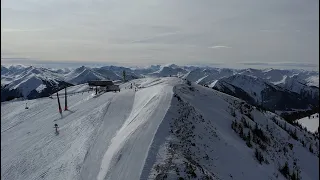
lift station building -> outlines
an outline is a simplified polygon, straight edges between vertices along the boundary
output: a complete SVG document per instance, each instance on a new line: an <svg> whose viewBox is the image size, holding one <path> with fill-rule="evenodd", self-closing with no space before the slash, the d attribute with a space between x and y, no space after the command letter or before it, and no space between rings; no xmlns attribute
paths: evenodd
<svg viewBox="0 0 320 180"><path fill-rule="evenodd" d="M119 85L115 85L112 81L108 80L96 80L92 81L88 81L88 85L91 87L96 87L96 91L98 91L98 86L100 91L101 90L108 92L111 91L116 91L114 92L119 91L120 93L120 90Z"/></svg>

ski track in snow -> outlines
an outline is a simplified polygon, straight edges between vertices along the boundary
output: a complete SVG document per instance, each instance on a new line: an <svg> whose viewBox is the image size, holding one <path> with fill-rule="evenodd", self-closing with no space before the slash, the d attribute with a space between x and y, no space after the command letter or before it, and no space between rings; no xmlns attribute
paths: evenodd
<svg viewBox="0 0 320 180"><path fill-rule="evenodd" d="M63 111L63 119L58 112L57 99L43 98L34 100L2 103L1 114L1 178L6 179L104 179L139 179L146 160L147 155L154 136L170 105L174 83L170 84L162 79L147 79L133 81L136 85L141 85L145 87L136 92L128 88L130 83L120 85L127 88L118 93L109 92L93 98L92 93L75 94L67 97L70 111ZM59 126L59 134L55 135L53 126L56 122ZM86 89L85 85L68 90L73 93L78 89ZM60 97L62 108L64 108L64 97ZM29 109L25 109L25 102L28 102Z"/></svg>
<svg viewBox="0 0 320 180"><path fill-rule="evenodd" d="M98 124L100 119L107 104L109 98L111 98L110 94L105 94L103 99L95 100L91 99L82 104L82 106L77 106L72 109L77 111L77 113L70 113L63 112L64 115L70 114L61 119L60 115L58 111L56 99L49 99L33 100L28 110L24 110L24 103L13 103L2 106L1 129L6 128L6 125L11 126L12 122L20 123L7 131L1 133L1 154L7 154L1 157L1 176L5 179L36 179L40 177L46 177L45 179L69 179L72 177L76 177L78 173L75 171L81 162L81 158L84 154L86 149L85 145L91 139L88 139ZM69 97L69 104L72 104L83 97L81 95ZM59 135L55 137L53 124L58 122L59 128ZM43 171L52 175L47 177L43 174ZM54 119L58 119L60 121L53 122ZM9 108L12 113L7 113ZM16 142L13 146L11 142ZM43 106L47 108L39 108ZM57 166L61 167L60 170Z"/></svg>
<svg viewBox="0 0 320 180"><path fill-rule="evenodd" d="M162 121L170 105L172 94L172 88L166 88L161 85L156 85L147 90L142 90L137 92L135 99L132 112L126 121L114 137L112 138L111 143L103 158L100 171L97 177L97 180L110 179L139 179L146 160L147 155L157 129ZM145 93L145 91L149 91L153 93Z"/></svg>
<svg viewBox="0 0 320 180"><path fill-rule="evenodd" d="M101 158L108 147L109 142L108 140L112 138L116 132L127 118L131 110L133 102L134 94L132 91L123 95L116 95L111 102L109 106L108 111L104 117L103 122L100 127L98 131L97 136L94 141L85 158L85 160L81 170L81 179L94 179L97 175L100 168L100 164ZM122 108L118 109L121 105L123 104Z"/></svg>

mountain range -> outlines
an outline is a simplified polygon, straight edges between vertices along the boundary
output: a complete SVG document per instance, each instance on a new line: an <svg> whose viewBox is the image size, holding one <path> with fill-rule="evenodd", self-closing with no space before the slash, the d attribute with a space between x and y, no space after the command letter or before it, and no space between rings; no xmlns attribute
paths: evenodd
<svg viewBox="0 0 320 180"><path fill-rule="evenodd" d="M167 65L154 65L143 68L130 68L115 66L106 66L93 68L82 66L78 68L74 69L65 68L61 69L53 69L40 67L16 65L7 67L1 65L1 101L9 100L21 97L27 99L31 99L48 96L57 91L65 87L85 83L90 80L108 80L119 81L123 80L123 70L126 74L126 80L130 80L145 77L163 77L176 76L190 81L197 84L212 88L244 100L253 105L260 105L272 110L278 110L283 111L295 109L306 109L318 106L319 96L319 72L313 71L298 70L264 69L237 69L209 67L179 66L172 63Z"/></svg>

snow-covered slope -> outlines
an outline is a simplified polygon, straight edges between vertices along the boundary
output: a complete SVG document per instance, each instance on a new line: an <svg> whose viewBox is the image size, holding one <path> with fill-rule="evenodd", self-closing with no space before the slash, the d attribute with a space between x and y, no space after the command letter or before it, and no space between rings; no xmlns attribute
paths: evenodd
<svg viewBox="0 0 320 180"><path fill-rule="evenodd" d="M1 76L2 85L1 92L2 98L1 96L1 101L5 100L11 96L16 94L18 91L20 95L17 97L21 96L25 98L35 98L40 97L47 96L51 93L65 86L69 86L70 84L63 81L64 77L57 73L55 73L45 68L37 68L32 66L26 67L16 67L12 66L9 68L9 72Z"/></svg>
<svg viewBox="0 0 320 180"><path fill-rule="evenodd" d="M28 66L20 65L12 65L3 69L0 70L5 70L5 69L9 70L5 72L7 73L1 73L1 75L10 75L14 74L16 75L24 71ZM4 67L3 65L2 67Z"/></svg>
<svg viewBox="0 0 320 180"><path fill-rule="evenodd" d="M237 99L203 87L192 88L182 85L178 85L175 91L175 100L173 103L177 109L172 110L170 114L176 113L179 118L173 118L169 116L170 121L163 129L169 128L171 132L163 142L153 145L160 148L152 154L157 154L157 158L149 178L161 178L166 176L169 179L176 179L180 177L194 177L194 179L274 179L278 178L283 179L282 175L277 175L278 164L283 165L287 160L291 170L293 167L293 159L298 158L296 165L300 168L310 172L299 173L304 174L302 179L308 179L319 178L317 169L319 165L317 157L313 154L308 152L298 141L292 139L289 134L273 122L272 118L277 117L274 121L285 122L274 114L270 113L264 113L252 107ZM254 151L245 145L243 141L239 141L241 138L234 133L230 133L230 122L234 120L240 123L243 121L250 122L252 128L256 123L271 139L264 151L257 147L256 148L263 153L264 158L268 160L259 166L253 157ZM279 150L287 146L285 142L289 142L293 144L294 150L285 155ZM296 130L299 138L303 139L306 132ZM309 167L309 161L317 167ZM167 133L159 132L160 137ZM296 129L287 124L288 128ZM312 149L318 145L312 144ZM309 157L311 161L304 159Z"/></svg>
<svg viewBox="0 0 320 180"><path fill-rule="evenodd" d="M154 72L148 74L148 75L160 77L176 76L180 76L179 77L187 73L188 71L174 64L167 64L169 65L164 65L160 67L160 69Z"/></svg>
<svg viewBox="0 0 320 180"><path fill-rule="evenodd" d="M7 74L9 71L9 69L1 65L1 75Z"/></svg>
<svg viewBox="0 0 320 180"><path fill-rule="evenodd" d="M310 115L310 117L305 117L298 120L297 119L298 123L299 123L304 127L306 127L308 131L313 132L314 132L318 131L319 125L319 113L315 113L317 114Z"/></svg>
<svg viewBox="0 0 320 180"><path fill-rule="evenodd" d="M319 97L317 92L319 92L317 88L313 88L313 95L307 91L296 92L288 90L286 88L269 83L262 79L251 75L236 74L232 76L220 79L214 84L213 88L220 91L234 96L242 99L246 101L251 104L257 105L261 105L272 110L278 110L301 109L306 109L317 106ZM312 87L304 86L307 90Z"/></svg>
<svg viewBox="0 0 320 180"><path fill-rule="evenodd" d="M263 70L257 69L248 68L248 69L241 70L240 69L239 74L255 76L256 77L266 80L271 83L276 84L282 80L287 76L290 76L294 74L295 72L290 70L272 69L273 68Z"/></svg>
<svg viewBox="0 0 320 180"><path fill-rule="evenodd" d="M69 68L65 68L59 69L47 68L50 70L55 73L63 74L67 74L71 72L72 70Z"/></svg>
<svg viewBox="0 0 320 180"><path fill-rule="evenodd" d="M159 70L161 66L159 65L153 65L149 66L143 67L133 69L133 70L135 73L136 74L142 75L146 75L148 74Z"/></svg>
<svg viewBox="0 0 320 180"><path fill-rule="evenodd" d="M262 92L266 90L268 88L277 89L277 87L269 83L268 83L260 78L253 76L247 75L237 74L232 76L220 79L215 85L214 87L219 88L221 85L221 83L227 83L242 89L252 97L254 98L254 99L257 103L261 103L263 99L263 94Z"/></svg>
<svg viewBox="0 0 320 180"><path fill-rule="evenodd" d="M200 68L198 68L191 71L183 77L193 82L195 82L202 85L206 84L208 85L213 83L222 78L231 76L235 74L235 71L231 69L223 68L217 69L219 68L210 68L206 69Z"/></svg>
<svg viewBox="0 0 320 180"><path fill-rule="evenodd" d="M82 66L74 70L67 74L66 73L65 80L68 82L74 84L78 84L85 83L91 80L101 80L105 79L105 77L99 73L98 73L94 71L90 68L88 67Z"/></svg>
<svg viewBox="0 0 320 180"><path fill-rule="evenodd" d="M314 75L316 76L310 76L305 79L307 85L310 86L315 86L319 88L319 75Z"/></svg>
<svg viewBox="0 0 320 180"><path fill-rule="evenodd" d="M291 77L295 75L298 80L309 86L314 86L319 87L318 78L319 80L319 72L299 70L294 70L268 69L252 69L252 68L236 70L237 69L219 68L208 68L210 67L204 68L199 67L192 69L189 73L185 75L185 78L193 82L195 82L202 78L198 83L201 84L206 84L208 85L215 81L225 77L228 77L237 74L252 76L262 79L267 82L271 83L275 85L280 84L285 84L287 77Z"/></svg>
<svg viewBox="0 0 320 180"><path fill-rule="evenodd" d="M308 86L306 82L300 79L298 75L293 75L295 76L288 77L285 79L283 83L279 83L278 85L284 88L293 92L295 92L304 96L305 97L312 99L316 99L319 98L319 88L314 86ZM314 77L309 77L309 79L312 78Z"/></svg>
<svg viewBox="0 0 320 180"><path fill-rule="evenodd" d="M123 77L116 74L116 73L110 70L101 68L94 68L93 70L96 72L100 73L105 79L112 80L121 80L122 78Z"/></svg>
<svg viewBox="0 0 320 180"><path fill-rule="evenodd" d="M126 76L126 80L130 80L135 79L142 77L142 75L140 74L135 74L137 73L133 70L129 68L116 66L104 66L100 68L94 68L94 70L99 70L97 71L101 73L103 75L105 70L113 72L118 78L112 78L112 75L110 79L123 79L123 71L125 71ZM106 76L109 77L111 76Z"/></svg>
<svg viewBox="0 0 320 180"><path fill-rule="evenodd" d="M197 85L188 85L181 78L152 78L136 79L121 85L121 93L109 92L95 96L93 92L87 92L75 94L68 96L68 103L69 111L64 111L62 117L58 114L57 99L44 98L33 100L1 103L1 179L110 179L114 180L159 179L176 179L180 178L189 179L262 179L285 179L278 171L278 164L282 166L287 161L291 172L299 170L302 179L311 180L319 178L318 146L319 140L300 129L296 129L297 137L313 149L313 154L299 142L291 138L287 132L274 122L281 123L285 122L276 115L268 112L262 112L238 99L208 88ZM243 122L242 118L254 127L255 122L269 139L269 143L259 142L265 146L266 150L262 151L256 141L252 140L252 148L248 147L245 143L231 127L232 121ZM259 149L268 163L259 163L254 156L254 148ZM56 122L59 126L59 134L55 134L53 126ZM79 85L76 89L87 89L85 85ZM129 89L131 82L138 90ZM286 130L296 128L288 124ZM286 147L286 153L278 151ZM292 149L288 149L288 143L292 144ZM76 91L73 86L68 92ZM29 109L24 109L27 102ZM245 134L251 130L244 129ZM60 101L65 102L62 95Z"/></svg>
<svg viewBox="0 0 320 180"><path fill-rule="evenodd" d="M66 86L74 84L80 84L85 83L90 80L119 80L123 80L122 73L124 69L126 72L126 79L128 80L135 79L141 77L141 75L136 75L134 71L128 68L113 66L106 66L99 68L91 68L82 66L73 70L69 68L57 69L38 67L17 65L13 65L9 67L1 66L1 84L2 90L1 94L3 95L1 99L2 101L9 100L15 98L22 97L30 99L35 98L47 96L56 91Z"/></svg>

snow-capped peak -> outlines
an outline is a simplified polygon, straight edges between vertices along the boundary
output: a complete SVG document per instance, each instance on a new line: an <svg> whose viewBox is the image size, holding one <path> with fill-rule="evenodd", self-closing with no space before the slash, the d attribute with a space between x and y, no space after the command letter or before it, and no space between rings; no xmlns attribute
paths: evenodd
<svg viewBox="0 0 320 180"><path fill-rule="evenodd" d="M180 68L178 65L174 64L164 64L166 65L162 65L161 68L165 67L174 68L172 69Z"/></svg>

